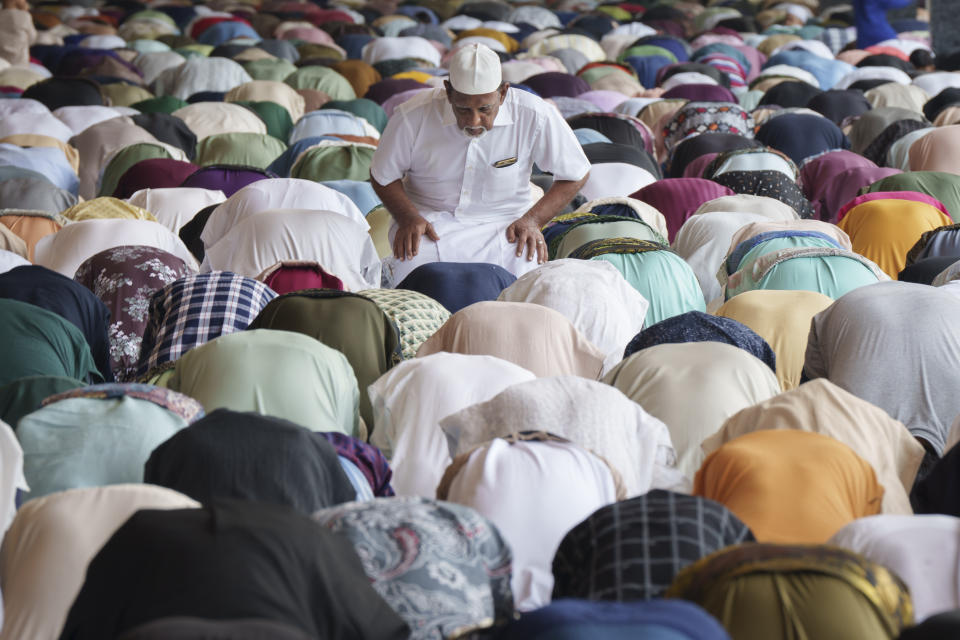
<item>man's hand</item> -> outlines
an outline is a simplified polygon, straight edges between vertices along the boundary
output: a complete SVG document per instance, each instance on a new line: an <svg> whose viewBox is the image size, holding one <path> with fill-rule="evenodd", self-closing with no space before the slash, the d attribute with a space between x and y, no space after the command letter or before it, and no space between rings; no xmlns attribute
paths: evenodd
<svg viewBox="0 0 960 640"><path fill-rule="evenodd" d="M418 254L421 236L425 234L435 242L439 240L439 236L430 223L419 214L405 217L401 220L397 220L398 225L393 244L393 255L401 260L410 259Z"/></svg>
<svg viewBox="0 0 960 640"><path fill-rule="evenodd" d="M4 9L9 9L30 10L30 6L27 0L3 0L2 5Z"/></svg>
<svg viewBox="0 0 960 640"><path fill-rule="evenodd" d="M527 251L527 260L531 261L536 254L538 264L545 264L548 256L546 244L538 225L533 221L524 216L511 224L506 230L506 234L508 241L517 245L516 253L518 257L522 256L525 246Z"/></svg>

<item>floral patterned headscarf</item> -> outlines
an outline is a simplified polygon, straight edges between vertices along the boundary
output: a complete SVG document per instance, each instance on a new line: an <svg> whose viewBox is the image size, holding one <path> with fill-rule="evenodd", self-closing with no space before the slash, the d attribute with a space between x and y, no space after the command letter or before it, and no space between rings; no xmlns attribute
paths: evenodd
<svg viewBox="0 0 960 640"><path fill-rule="evenodd" d="M472 509L461 505L413 497L397 497L345 504L318 511L313 517L330 530L344 535L351 540L375 589L412 629L411 640L438 640L462 637L473 631L507 623L514 617L514 604L510 585L512 558L510 548L492 523Z"/></svg>
<svg viewBox="0 0 960 640"><path fill-rule="evenodd" d="M135 378L141 347L142 338L149 316L149 303L153 293L174 281L193 272L183 260L163 250L146 246L121 246L108 249L96 254L83 262L76 272L75 280L90 289L110 309L111 317L108 332L112 368L118 381L128 381Z"/></svg>

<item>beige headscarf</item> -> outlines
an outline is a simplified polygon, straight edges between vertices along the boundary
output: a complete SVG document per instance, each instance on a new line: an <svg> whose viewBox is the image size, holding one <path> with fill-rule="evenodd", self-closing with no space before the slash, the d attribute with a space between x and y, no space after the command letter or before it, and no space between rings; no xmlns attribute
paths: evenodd
<svg viewBox="0 0 960 640"><path fill-rule="evenodd" d="M922 113L924 104L931 98L921 87L913 85L905 85L894 82L889 82L864 92L866 97L872 108L889 107L899 107Z"/></svg>
<svg viewBox="0 0 960 640"><path fill-rule="evenodd" d="M781 391L778 381L768 366L748 352L735 346L718 342L692 342L657 345L632 354L606 375L602 381L615 387L667 425L677 454L677 468L692 478L704 458L700 445L703 439L716 433L728 418L741 410L773 397ZM695 402L689 396L692 388L696 390Z"/></svg>
<svg viewBox="0 0 960 640"><path fill-rule="evenodd" d="M34 43L37 34L31 14L27 11L16 9L2 9L0 13L0 58L7 60L11 65L27 65L29 61L29 47Z"/></svg>
<svg viewBox="0 0 960 640"><path fill-rule="evenodd" d="M825 379L817 379L736 414L727 421L719 432L702 443L704 454L708 455L725 443L747 433L762 430L788 429L820 433L844 443L872 466L879 482L884 488L882 513L912 514L912 510L908 496L924 453L923 448L902 423L892 418L881 409L847 392Z"/></svg>
<svg viewBox="0 0 960 640"><path fill-rule="evenodd" d="M243 84L230 90L224 97L224 101L230 103L244 101L269 101L278 104L286 109L295 124L305 113L306 100L295 89L282 82L266 80L255 80Z"/></svg>
<svg viewBox="0 0 960 640"><path fill-rule="evenodd" d="M30 501L20 508L0 550L0 580L3 586L4 619L0 640L20 640L58 637L71 606L83 583L88 563L119 527L139 509L177 509L200 507L199 503L177 492L156 486L131 484L68 490Z"/></svg>
<svg viewBox="0 0 960 640"><path fill-rule="evenodd" d="M769 218L773 220L798 220L799 216L793 208L786 204L773 198L748 194L735 194L737 195L723 196L709 201L700 206L693 214L696 215L705 213L722 212L755 213Z"/></svg>
<svg viewBox="0 0 960 640"><path fill-rule="evenodd" d="M85 199L95 198L99 177L114 154L125 147L142 142L161 144L153 135L139 126L128 116L122 116L103 121L88 127L70 140L70 144L78 150L80 161L79 180L80 178L79 195Z"/></svg>
<svg viewBox="0 0 960 640"><path fill-rule="evenodd" d="M951 125L935 128L912 144L909 149L909 165L911 171L934 171L960 174L960 125Z"/></svg>
<svg viewBox="0 0 960 640"><path fill-rule="evenodd" d="M935 127L939 127L956 124L960 123L960 107L956 106L952 106L944 109L937 115L933 123Z"/></svg>
<svg viewBox="0 0 960 640"><path fill-rule="evenodd" d="M0 249L14 253L24 258L28 258L28 248L25 241L4 225L0 225Z"/></svg>
<svg viewBox="0 0 960 640"><path fill-rule="evenodd" d="M594 380L600 376L605 354L592 344L559 312L533 303L495 301L475 303L457 312L430 338L418 349L418 357L443 351L471 355L491 355L514 363L532 372L539 377L574 375Z"/></svg>
<svg viewBox="0 0 960 640"><path fill-rule="evenodd" d="M742 242L764 233L778 231L805 231L822 233L834 240L843 248L847 250L852 250L851 240L847 234L835 225L827 222L801 219L802 220L772 221L756 222L745 225L732 237L728 252L728 255Z"/></svg>
<svg viewBox="0 0 960 640"><path fill-rule="evenodd" d="M717 309L716 315L733 319L746 325L767 341L776 354L777 377L783 390L793 389L800 384L811 321L814 316L831 305L834 300L818 292L782 290L752 290L737 295Z"/></svg>

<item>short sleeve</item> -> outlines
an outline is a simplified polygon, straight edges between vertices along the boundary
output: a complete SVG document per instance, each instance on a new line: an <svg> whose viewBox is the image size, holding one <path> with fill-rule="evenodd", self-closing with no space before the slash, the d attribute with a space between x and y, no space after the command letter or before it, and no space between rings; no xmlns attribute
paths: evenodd
<svg viewBox="0 0 960 640"><path fill-rule="evenodd" d="M370 169L371 177L381 185L386 185L404 177L411 166L411 154L414 143L413 131L403 111L397 111L389 120L379 141L377 149L373 157Z"/></svg>
<svg viewBox="0 0 960 640"><path fill-rule="evenodd" d="M535 137L536 143L534 161L540 170L553 174L555 180L577 181L587 175L590 164L580 144L572 130L556 108L544 103L541 107L542 123Z"/></svg>

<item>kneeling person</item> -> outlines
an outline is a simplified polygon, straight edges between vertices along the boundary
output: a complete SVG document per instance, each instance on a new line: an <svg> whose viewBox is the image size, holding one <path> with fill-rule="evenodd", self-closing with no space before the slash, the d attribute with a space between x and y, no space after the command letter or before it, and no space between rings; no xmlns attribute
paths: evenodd
<svg viewBox="0 0 960 640"><path fill-rule="evenodd" d="M390 233L394 256L383 261L387 282L393 287L416 267L428 262L481 262L497 264L519 276L547 260L547 248L539 228L562 210L586 183L590 165L573 132L557 109L527 91L511 89L502 79L499 56L483 44L470 44L457 51L451 59L449 77L444 87L421 92L397 108L382 135L370 169L372 186L394 218ZM534 162L540 170L554 174L552 187L534 203L529 182Z"/></svg>

